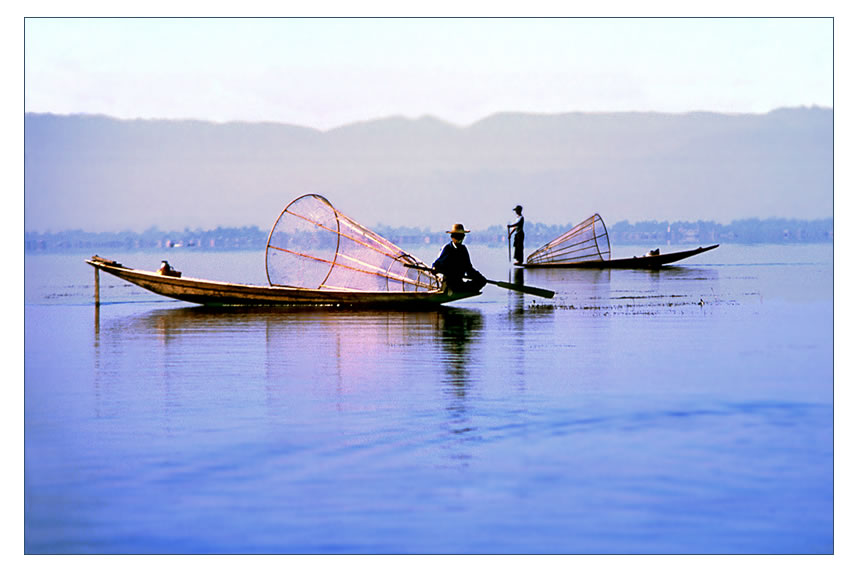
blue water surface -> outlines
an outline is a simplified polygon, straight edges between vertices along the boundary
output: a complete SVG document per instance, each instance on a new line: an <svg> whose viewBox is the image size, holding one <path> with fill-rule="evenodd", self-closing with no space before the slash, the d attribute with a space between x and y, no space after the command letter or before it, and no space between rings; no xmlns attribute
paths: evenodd
<svg viewBox="0 0 860 580"><path fill-rule="evenodd" d="M484 294L432 312L353 312L337 310L245 309L213 310L168 300L101 274L101 307L93 306L94 276L83 255L26 255L25 312L25 549L28 553L575 554L822 554L833 553L833 249L832 245L724 246L663 271L513 271L503 248L471 247L474 262L488 277L555 289L558 296L550 301L487 287ZM236 282L266 283L259 253L209 253L173 250L169 262L187 275ZM133 267L156 269L164 255L121 253L109 256ZM436 248L409 248L426 261L432 261Z"/></svg>

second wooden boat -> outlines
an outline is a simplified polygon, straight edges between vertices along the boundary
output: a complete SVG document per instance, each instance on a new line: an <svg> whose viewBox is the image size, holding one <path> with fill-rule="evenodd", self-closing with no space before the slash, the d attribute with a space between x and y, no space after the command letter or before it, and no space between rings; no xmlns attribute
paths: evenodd
<svg viewBox="0 0 860 580"><path fill-rule="evenodd" d="M655 269L716 248L719 244L684 251L662 254L657 250L640 257L612 259L608 231L599 214L594 214L529 255L523 267L528 268L587 268L604 269L608 268L627 269Z"/></svg>
<svg viewBox="0 0 860 580"><path fill-rule="evenodd" d="M719 244L682 251L663 254L650 254L618 259L596 260L588 260L577 262L561 262L527 263L522 266L528 268L583 268L606 269L610 268L627 269L655 269L717 248Z"/></svg>

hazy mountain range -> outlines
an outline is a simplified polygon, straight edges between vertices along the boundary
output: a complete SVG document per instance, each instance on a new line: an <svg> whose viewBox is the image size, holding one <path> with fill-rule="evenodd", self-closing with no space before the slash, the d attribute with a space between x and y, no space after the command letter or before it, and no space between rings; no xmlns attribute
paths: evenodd
<svg viewBox="0 0 860 580"><path fill-rule="evenodd" d="M833 110L821 108L795 108L760 115L703 113L673 114L641 113L498 114L463 128L428 117L413 120L397 117L358 123L327 131L274 123L213 123L200 121L120 120L101 116L25 114L25 230L32 231L88 230L99 231L257 226L266 230L289 201L306 192L322 193L340 210L370 227L381 224L446 230L455 221L477 230L513 220L512 205L522 203L528 220L550 224L575 223L597 211L607 222L655 220L712 220L723 223L750 217L816 219L833 216Z"/></svg>

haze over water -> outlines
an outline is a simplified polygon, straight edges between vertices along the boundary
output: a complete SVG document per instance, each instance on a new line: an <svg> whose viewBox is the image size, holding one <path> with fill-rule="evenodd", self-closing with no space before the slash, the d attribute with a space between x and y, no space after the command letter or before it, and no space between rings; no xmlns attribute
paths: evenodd
<svg viewBox="0 0 860 580"><path fill-rule="evenodd" d="M164 299L102 274L100 309L93 308L93 272L81 256L26 255L25 550L34 553L833 553L833 245L724 246L661 271L527 271L523 282L558 291L552 302L488 287L481 296L426 313L274 309L211 310ZM187 276L265 284L261 253L180 253L106 255L129 266L154 270L164 256ZM515 280L504 249L470 246L475 264L490 279ZM647 248L613 247L613 256L641 255ZM430 262L439 248L405 248Z"/></svg>

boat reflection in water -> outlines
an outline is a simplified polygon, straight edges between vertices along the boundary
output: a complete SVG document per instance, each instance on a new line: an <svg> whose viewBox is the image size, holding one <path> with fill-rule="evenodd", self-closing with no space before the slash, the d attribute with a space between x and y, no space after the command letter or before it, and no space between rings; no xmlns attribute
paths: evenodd
<svg viewBox="0 0 860 580"><path fill-rule="evenodd" d="M480 311L457 308L447 308L438 311L439 343L442 349L442 359L445 363L448 391L460 398L464 397L470 381L470 368L474 363L473 343L480 338L483 328L483 317Z"/></svg>
<svg viewBox="0 0 860 580"><path fill-rule="evenodd" d="M256 308L212 309L195 307L158 310L130 318L115 319L100 330L96 344L97 383L108 386L114 377L130 372L125 361L134 357L122 355L135 343L145 351L149 362L144 372L150 397L162 392L165 429L177 421L170 411L199 395L199 375L222 377L209 387L215 392L237 392L239 397L264 396L267 417L273 426L283 430L299 416L312 417L329 409L353 420L386 422L403 413L439 415L438 429L452 439L447 445L448 461L460 465L469 458L461 448L463 435L473 432L469 394L484 368L480 345L484 337L484 316L479 310L448 308L425 312L332 311L328 309Z"/></svg>
<svg viewBox="0 0 860 580"><path fill-rule="evenodd" d="M248 388L260 383L272 398L299 389L321 393L330 387L339 405L348 404L349 394L392 390L392 396L399 396L396 391L430 380L445 387L447 392L457 398L464 398L470 379L470 366L475 365L473 343L481 337L484 316L478 311L458 308L444 308L434 311L403 312L351 311L314 308L221 308L189 307L157 310L133 317L113 319L107 324L96 319L95 338L97 374L105 373L105 365L116 367L115 372L127 372L121 351L129 349L131 344L144 345L150 365L163 371L157 379L165 383L191 381L197 365L224 365L245 383L236 387ZM101 356L102 351L110 351L110 356ZM223 355L226 346L231 354Z"/></svg>
<svg viewBox="0 0 860 580"><path fill-rule="evenodd" d="M483 339L484 321L481 311L459 308L445 308L437 312L436 326L437 334L432 342L437 359L443 371L440 375L445 413L441 418L440 430L448 435L442 446L450 465L466 469L472 457L470 442L476 438L478 430L473 416L474 402L469 399L475 385L480 379L478 368L482 365L479 346Z"/></svg>

